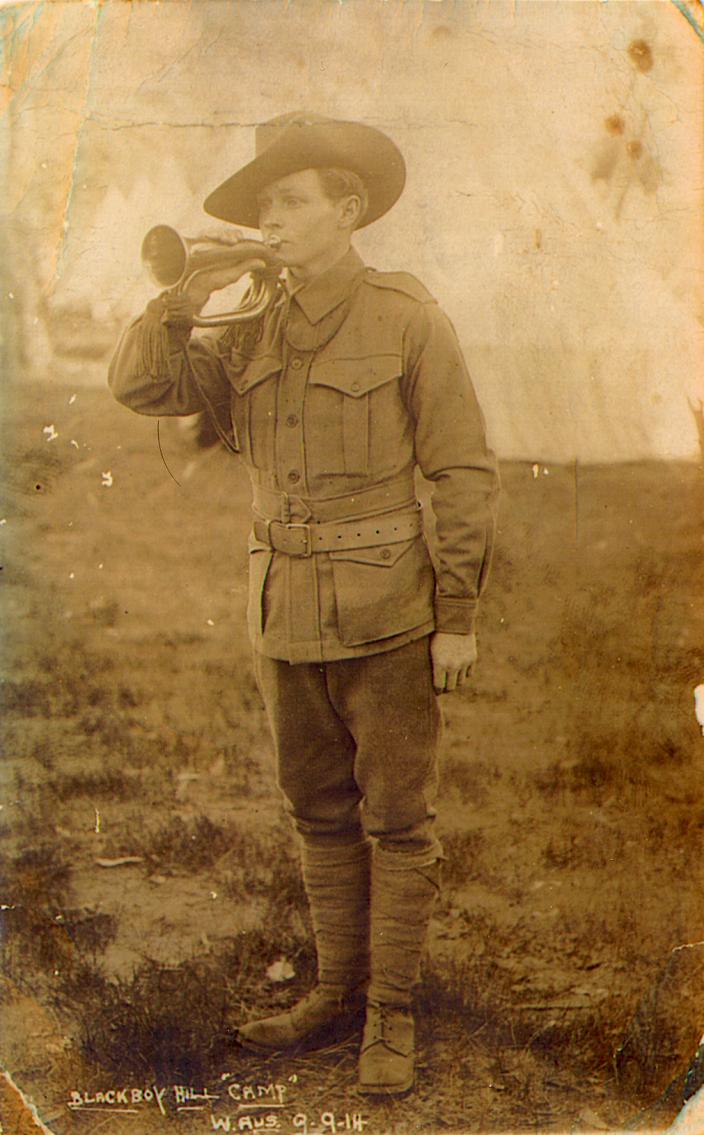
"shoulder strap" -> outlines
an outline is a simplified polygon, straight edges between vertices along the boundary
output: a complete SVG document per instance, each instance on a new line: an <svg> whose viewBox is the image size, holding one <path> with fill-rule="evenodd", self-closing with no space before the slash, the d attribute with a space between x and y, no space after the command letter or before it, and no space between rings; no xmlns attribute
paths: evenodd
<svg viewBox="0 0 704 1135"><path fill-rule="evenodd" d="M365 275L366 282L377 287L400 292L422 303L432 303L436 302L432 295L418 279L409 273L401 272L382 272L367 267Z"/></svg>

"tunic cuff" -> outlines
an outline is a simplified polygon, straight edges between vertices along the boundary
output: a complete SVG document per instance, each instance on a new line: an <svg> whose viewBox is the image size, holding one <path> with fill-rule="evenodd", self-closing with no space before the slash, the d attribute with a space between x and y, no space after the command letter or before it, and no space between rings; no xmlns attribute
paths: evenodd
<svg viewBox="0 0 704 1135"><path fill-rule="evenodd" d="M435 630L442 633L467 634L474 633L477 608L477 601L472 599L435 597Z"/></svg>

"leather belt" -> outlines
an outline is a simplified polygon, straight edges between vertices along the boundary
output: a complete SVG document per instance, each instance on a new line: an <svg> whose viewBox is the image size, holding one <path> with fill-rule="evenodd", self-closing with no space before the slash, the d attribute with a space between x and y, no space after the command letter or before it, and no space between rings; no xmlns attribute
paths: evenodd
<svg viewBox="0 0 704 1135"><path fill-rule="evenodd" d="M286 523L255 516L253 530L255 538L272 549L294 557L308 557L319 552L346 551L395 543L411 539L420 534L423 528L420 506L417 502L414 512L393 512L393 513L331 523Z"/></svg>
<svg viewBox="0 0 704 1135"><path fill-rule="evenodd" d="M299 520L324 523L358 517L405 507L412 508L416 502L414 475L405 473L389 481L335 497L312 499L293 495L253 483L253 508L261 517L269 517L288 524L294 514Z"/></svg>

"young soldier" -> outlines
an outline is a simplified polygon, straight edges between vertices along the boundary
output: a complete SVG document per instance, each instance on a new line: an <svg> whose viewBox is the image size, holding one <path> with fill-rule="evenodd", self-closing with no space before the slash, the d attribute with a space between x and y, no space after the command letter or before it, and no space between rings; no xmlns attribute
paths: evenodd
<svg viewBox="0 0 704 1135"><path fill-rule="evenodd" d="M369 270L350 244L353 231L378 219L397 201L406 180L403 158L390 138L366 125L295 114L275 119L256 130L256 158L209 195L204 209L223 220L258 228L286 267L285 280L268 311L251 326L228 329L216 340L190 338L189 306L165 293L125 334L111 365L110 384L117 399L140 413L157 415L226 410L227 423L252 479L253 500L248 620L257 678L275 742L279 784L301 840L303 873L317 947L318 979L315 989L288 1011L241 1026L241 1043L266 1053L318 1044L367 1006L359 1066L361 1091L404 1094L414 1079L414 1026L410 1003L438 885L441 848L433 828L439 714L434 694L462 686L476 660L475 613L490 563L497 478L493 456L486 448L483 421L453 329L426 289L412 275ZM414 485L415 466L434 484L435 564L427 551ZM213 271L191 293L195 309L225 280Z"/></svg>

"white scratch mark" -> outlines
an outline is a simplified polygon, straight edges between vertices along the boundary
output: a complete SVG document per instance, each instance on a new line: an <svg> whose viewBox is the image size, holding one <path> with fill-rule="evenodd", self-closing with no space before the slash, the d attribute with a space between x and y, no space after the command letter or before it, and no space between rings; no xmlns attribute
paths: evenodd
<svg viewBox="0 0 704 1135"><path fill-rule="evenodd" d="M285 958L281 958L271 964L265 972L270 981L277 983L282 983L291 980L295 975L294 969L290 962Z"/></svg>
<svg viewBox="0 0 704 1135"><path fill-rule="evenodd" d="M534 479L537 479L539 474L539 465L537 464L533 464L532 469L532 474Z"/></svg>
<svg viewBox="0 0 704 1135"><path fill-rule="evenodd" d="M72 405L76 402L77 397L76 393L73 393L70 397L68 401L68 405Z"/></svg>
<svg viewBox="0 0 704 1135"><path fill-rule="evenodd" d="M8 292L8 297L12 300L14 300L15 297L13 292L9 291L11 292Z"/></svg>
<svg viewBox="0 0 704 1135"><path fill-rule="evenodd" d="M55 440L59 435L55 428L54 423L44 427L42 432L46 435L46 440L49 442Z"/></svg>
<svg viewBox="0 0 704 1135"><path fill-rule="evenodd" d="M98 564L98 570L103 570L104 566L104 565L102 562Z"/></svg>
<svg viewBox="0 0 704 1135"><path fill-rule="evenodd" d="M695 710L695 714L697 721L701 727L702 735L704 735L704 684L699 684L694 690Z"/></svg>
<svg viewBox="0 0 704 1135"><path fill-rule="evenodd" d="M95 810L95 833L98 834L100 833L100 825L101 823L100 814L97 808Z"/></svg>
<svg viewBox="0 0 704 1135"><path fill-rule="evenodd" d="M210 894L211 899L213 900L217 899L218 895L216 891L211 891Z"/></svg>
<svg viewBox="0 0 704 1135"><path fill-rule="evenodd" d="M6 518L2 518L1 520L0 518L0 526L3 526L7 524L7 520Z"/></svg>
<svg viewBox="0 0 704 1135"><path fill-rule="evenodd" d="M101 477L102 475L102 487L113 487L113 477L111 471L107 470L109 471L102 472Z"/></svg>
<svg viewBox="0 0 704 1135"><path fill-rule="evenodd" d="M213 620L211 619L207 619L206 621L207 625L212 627L215 625Z"/></svg>
<svg viewBox="0 0 704 1135"><path fill-rule="evenodd" d="M143 857L137 856L124 856L115 859L99 858L95 860L96 865L105 868L113 868L122 866L139 864L143 862Z"/></svg>
<svg viewBox="0 0 704 1135"><path fill-rule="evenodd" d="M543 474L544 476L548 476L549 475L549 471L548 469L544 467L543 470Z"/></svg>
<svg viewBox="0 0 704 1135"><path fill-rule="evenodd" d="M73 580L74 578L75 580L75 574L74 572L70 572L69 575L69 579Z"/></svg>
<svg viewBox="0 0 704 1135"><path fill-rule="evenodd" d="M71 439L70 444L77 449L81 448L80 447L78 443L75 439Z"/></svg>

